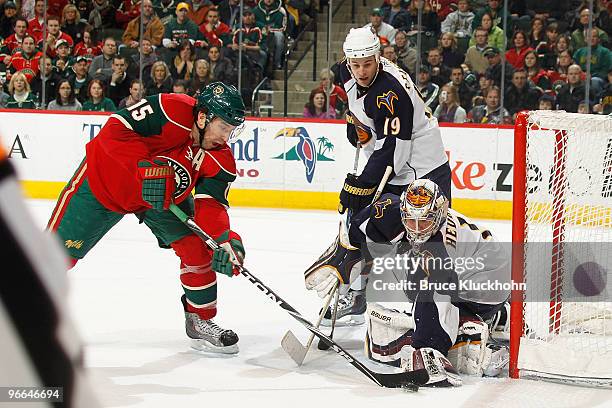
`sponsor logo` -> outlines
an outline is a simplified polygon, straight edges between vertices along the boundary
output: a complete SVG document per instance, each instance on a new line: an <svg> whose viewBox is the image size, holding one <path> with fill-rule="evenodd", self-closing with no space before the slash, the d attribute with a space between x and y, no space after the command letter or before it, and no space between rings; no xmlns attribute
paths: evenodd
<svg viewBox="0 0 612 408"><path fill-rule="evenodd" d="M371 313L371 316L380 320L384 322L391 322L391 318L392 317L383 315L373 310Z"/></svg>
<svg viewBox="0 0 612 408"><path fill-rule="evenodd" d="M254 168L246 168L242 167L245 163L248 164L254 163L260 161L259 154L259 128L253 128L252 138L246 138L247 133L243 131L238 137L231 141L230 146L237 165L237 176L239 177L258 178L260 173L258 169Z"/></svg>
<svg viewBox="0 0 612 408"><path fill-rule="evenodd" d="M65 243L64 242L66 248L70 248L81 249L81 248L84 243L84 241L82 240L72 241L74 240L66 240Z"/></svg>
<svg viewBox="0 0 612 408"><path fill-rule="evenodd" d="M303 127L295 128L284 128L277 132L274 138L284 137L297 139L297 144L286 152L272 158L290 161L301 161L305 168L305 172L306 180L311 183L315 173L316 165L318 161L335 161L325 154L334 150L334 145L327 137L323 136L316 139L316 144L310 136L307 130Z"/></svg>
<svg viewBox="0 0 612 408"><path fill-rule="evenodd" d="M376 101L377 106L380 110L381 106L385 106L393 116L394 112L394 101L398 100L398 98L397 94L393 91L390 91L386 92L381 95L377 96Z"/></svg>

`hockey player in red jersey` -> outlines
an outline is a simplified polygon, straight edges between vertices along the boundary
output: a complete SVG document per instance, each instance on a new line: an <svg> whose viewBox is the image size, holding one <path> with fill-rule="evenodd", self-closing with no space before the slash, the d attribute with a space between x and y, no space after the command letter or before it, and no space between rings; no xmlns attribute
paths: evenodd
<svg viewBox="0 0 612 408"><path fill-rule="evenodd" d="M232 275L236 273L231 261L244 259L244 249L239 235L230 230L226 209L229 184L236 179L235 162L227 141L244 120L244 103L235 87L216 82L208 85L195 98L178 94L161 94L148 97L133 105L112 115L96 137L86 145L86 156L61 194L47 226L58 234L71 258L73 267L125 214L133 213L152 231L162 247L172 247L181 260L181 281L185 294L182 298L186 319L186 334L193 340L192 347L203 350L227 353L238 352L237 335L230 330L223 330L211 320L216 314L216 272ZM212 251L167 209L173 202L190 214L195 206L195 220L222 244L224 250ZM195 188L195 203L190 193Z"/></svg>

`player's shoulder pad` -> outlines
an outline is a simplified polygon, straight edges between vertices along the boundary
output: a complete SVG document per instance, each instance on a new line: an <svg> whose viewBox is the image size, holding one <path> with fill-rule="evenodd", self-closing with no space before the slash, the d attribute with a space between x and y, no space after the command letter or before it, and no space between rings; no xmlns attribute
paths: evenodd
<svg viewBox="0 0 612 408"><path fill-rule="evenodd" d="M231 149L227 144L223 148L215 150L209 150L205 151L205 155L202 175L206 178L218 178L227 181L234 181L236 178L236 162Z"/></svg>
<svg viewBox="0 0 612 408"><path fill-rule="evenodd" d="M404 87L395 76L385 70L380 70L376 79L365 96L364 106L369 117L384 117L399 116L405 109L408 105L412 107L412 102Z"/></svg>
<svg viewBox="0 0 612 408"><path fill-rule="evenodd" d="M171 93L169 94L161 94L152 96L147 98L160 98L159 102L165 116L172 121L184 128L192 129L194 122L194 117L193 110L196 103L195 98L185 94L179 94Z"/></svg>
<svg viewBox="0 0 612 408"><path fill-rule="evenodd" d="M338 75L340 80L343 85L347 82L352 79L352 76L349 70L348 66L348 62L345 57L339 64Z"/></svg>

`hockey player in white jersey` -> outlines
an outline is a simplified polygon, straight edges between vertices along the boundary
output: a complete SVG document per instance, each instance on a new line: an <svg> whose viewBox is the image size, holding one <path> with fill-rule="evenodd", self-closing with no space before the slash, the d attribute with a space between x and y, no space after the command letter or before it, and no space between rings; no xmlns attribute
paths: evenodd
<svg viewBox="0 0 612 408"><path fill-rule="evenodd" d="M359 268L355 266L367 262L373 266L368 287L366 353L374 361L410 369L422 360L430 370L430 384L436 386L461 385L461 379L457 372L473 375L497 375L507 361L507 350L487 343L489 332L488 325L504 307L510 295L510 258L507 250L495 239L490 231L474 224L466 217L448 207L448 201L435 183L425 178L412 181L401 196L386 194L369 206L354 215L348 234L337 246L326 262L305 277L307 288L316 290L323 297L339 280L345 292Z"/></svg>
<svg viewBox="0 0 612 408"><path fill-rule="evenodd" d="M345 58L340 64L339 75L348 96L347 137L354 146L361 145L367 161L360 175L348 174L340 194L340 212L344 213L348 208L353 215L370 203L387 167L392 166L392 172L382 193L392 193L399 195L411 181L420 178L431 179L437 183L447 198L451 201L451 172L444 149L437 120L424 102L421 95L409 76L395 64L380 56L380 42L378 36L368 27L350 29L343 46ZM338 313L340 323L345 315L348 321L358 323L364 320L360 315L365 311L364 291L362 286L340 298ZM323 321L324 326L330 323L331 307Z"/></svg>

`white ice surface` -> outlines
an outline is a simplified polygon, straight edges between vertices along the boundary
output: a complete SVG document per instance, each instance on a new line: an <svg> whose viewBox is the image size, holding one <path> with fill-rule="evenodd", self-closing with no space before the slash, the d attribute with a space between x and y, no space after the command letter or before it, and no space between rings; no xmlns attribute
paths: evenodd
<svg viewBox="0 0 612 408"><path fill-rule="evenodd" d="M335 353L311 349L303 366L298 368L280 347L280 339L289 328L305 343L309 332L241 276L232 278L219 276L218 323L239 333L240 353L236 356L222 356L195 352L189 348L184 329L177 259L172 251L158 248L152 234L132 216L127 216L68 274L70 285L69 305L85 345L86 362L93 385L104 407L163 407L172 408L195 407L340 407L420 408L429 407L547 407L612 407L612 391L584 388L527 380L464 378L464 387L453 389L422 389L417 393L405 393L400 390L379 388ZM236 208L231 210L232 227L242 235L247 250L246 267L313 322L322 303L316 295L305 290L302 273L330 243L336 234L338 215L334 212ZM364 326L356 328L337 328L335 337L343 347L363 360L362 343ZM38 225L44 227L54 205L52 201L29 200L28 204ZM510 225L504 222L484 221L486 225L502 240L510 238Z"/></svg>

